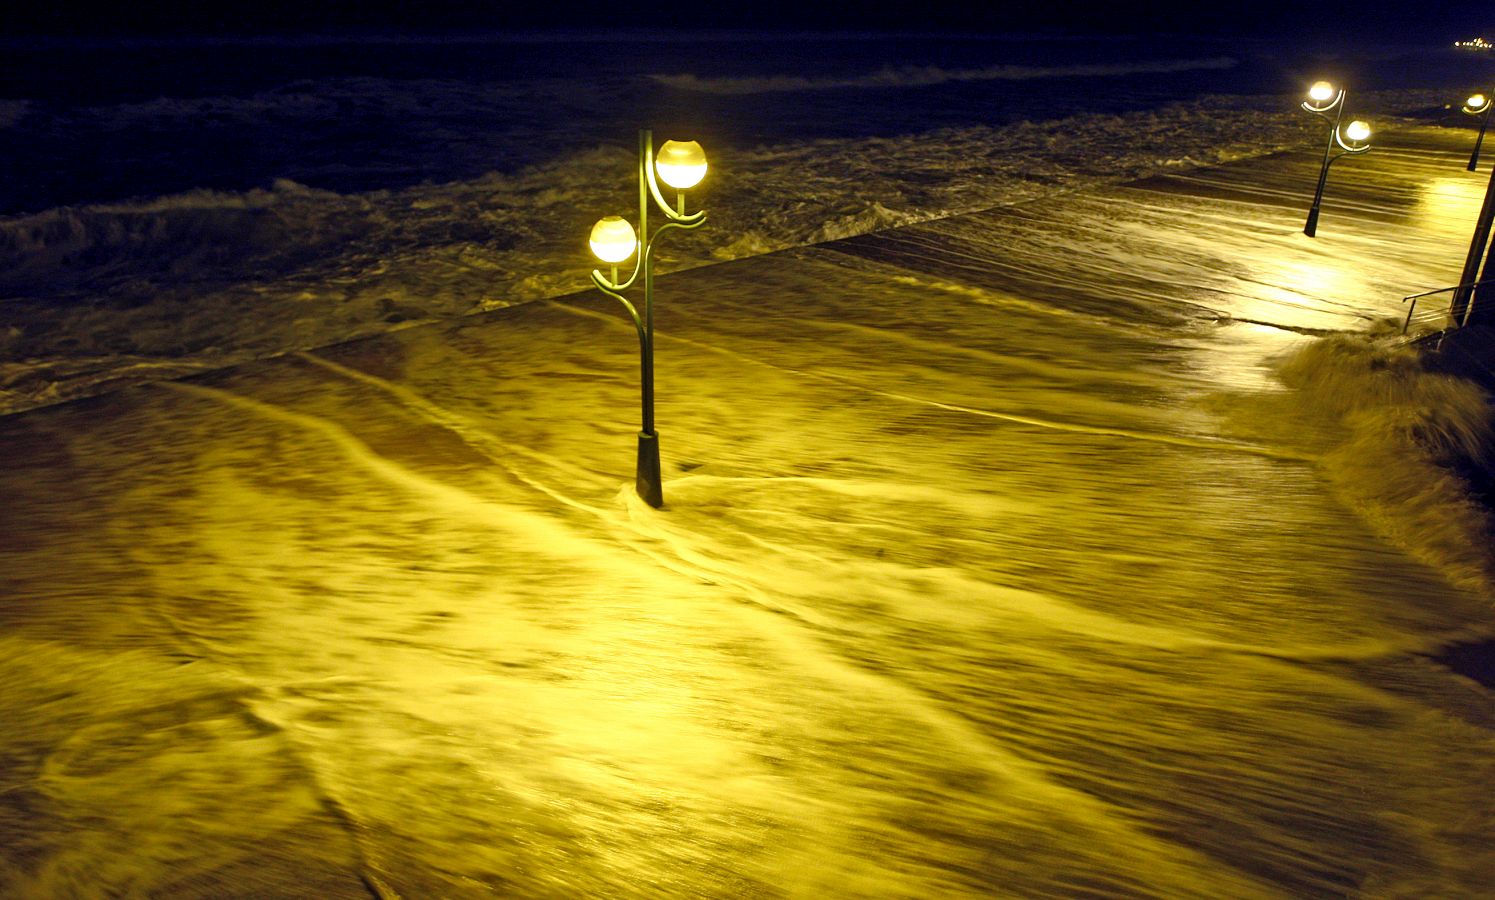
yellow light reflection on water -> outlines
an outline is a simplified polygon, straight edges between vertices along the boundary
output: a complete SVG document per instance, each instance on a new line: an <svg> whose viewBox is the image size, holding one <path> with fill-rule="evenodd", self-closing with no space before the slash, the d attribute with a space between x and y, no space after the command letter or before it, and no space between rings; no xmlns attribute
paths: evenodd
<svg viewBox="0 0 1495 900"><path fill-rule="evenodd" d="M1354 306L1372 295L1369 286L1351 265L1332 257L1320 258L1301 255L1291 246L1242 259L1241 283L1231 294L1229 326L1214 330L1207 351L1191 360L1205 384L1247 391L1277 391L1273 360L1317 330L1345 328L1358 309Z"/></svg>
<svg viewBox="0 0 1495 900"><path fill-rule="evenodd" d="M1260 319L1292 328L1339 328L1345 324L1339 316L1346 306L1363 301L1371 292L1371 288L1350 263L1333 256L1317 258L1280 254L1262 256L1252 261L1258 283L1256 309L1250 310L1242 317Z"/></svg>
<svg viewBox="0 0 1495 900"><path fill-rule="evenodd" d="M1296 287L1297 293L1314 298L1333 298L1355 287L1349 283L1353 280L1350 268L1336 257L1329 261L1302 259L1285 260L1279 259L1270 260L1277 275L1275 279L1279 283Z"/></svg>
<svg viewBox="0 0 1495 900"><path fill-rule="evenodd" d="M1428 179L1419 186L1416 203L1412 210L1413 224L1414 228L1434 230L1439 236L1468 240L1472 235L1473 227L1485 194L1487 182L1473 173Z"/></svg>

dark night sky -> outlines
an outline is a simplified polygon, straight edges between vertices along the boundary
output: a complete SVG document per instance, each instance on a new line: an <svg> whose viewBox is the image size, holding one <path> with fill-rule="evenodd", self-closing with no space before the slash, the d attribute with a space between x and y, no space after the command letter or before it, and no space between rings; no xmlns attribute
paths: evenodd
<svg viewBox="0 0 1495 900"><path fill-rule="evenodd" d="M108 5L74 0L19 0L0 15L6 34L107 35L241 34L367 31L432 32L463 30L628 27L841 30L951 30L993 32L1052 30L1080 33L1196 33L1265 36L1304 33L1317 36L1341 31L1356 37L1397 36L1436 39L1476 34L1495 23L1495 8L1467 0L1434 4L1380 0L1282 4L1208 1L1151 3L1099 2L1042 3L1037 0L948 3L935 0L850 4L805 2L801 0L716 0L606 3L599 0L564 0L558 3L454 0L402 3L373 0L268 0L258 3L205 0L149 0Z"/></svg>

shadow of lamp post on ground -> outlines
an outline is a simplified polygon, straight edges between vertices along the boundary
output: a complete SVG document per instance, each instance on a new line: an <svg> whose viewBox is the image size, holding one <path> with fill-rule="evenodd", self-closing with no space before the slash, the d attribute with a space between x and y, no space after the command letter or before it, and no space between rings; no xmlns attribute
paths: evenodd
<svg viewBox="0 0 1495 900"><path fill-rule="evenodd" d="M705 211L685 213L685 191L699 183L708 170L704 152L697 142L666 141L655 154L651 130L639 131L638 177L638 230L620 216L601 218L593 227L589 242L594 255L609 266L609 276L594 268L591 279L602 292L622 302L636 326L640 347L642 425L639 433L635 489L640 498L656 509L663 506L661 469L657 434L654 425L653 315L652 255L658 235L671 228L694 229L705 222ZM643 313L623 293L640 280L643 288ZM651 234L647 221L651 202L668 220ZM677 190L676 205L672 208L660 191L658 180ZM620 282L618 266L631 258L635 259L633 272Z"/></svg>
<svg viewBox="0 0 1495 900"><path fill-rule="evenodd" d="M1310 237L1315 236L1324 191L1329 169L1333 162L1347 155L1366 152L1371 148L1367 142L1371 132L1368 123L1355 119L1342 129L1340 125L1344 110L1345 90L1336 88L1328 81L1318 81L1310 87L1307 100L1302 101L1301 108L1331 122L1324 156L1314 196L1303 232Z"/></svg>
<svg viewBox="0 0 1495 900"><path fill-rule="evenodd" d="M1492 108L1495 108L1495 97L1482 93L1476 93L1468 97L1462 111L1467 115L1480 117L1480 125L1477 138L1467 167L1470 172L1476 171L1481 145L1487 129Z"/></svg>

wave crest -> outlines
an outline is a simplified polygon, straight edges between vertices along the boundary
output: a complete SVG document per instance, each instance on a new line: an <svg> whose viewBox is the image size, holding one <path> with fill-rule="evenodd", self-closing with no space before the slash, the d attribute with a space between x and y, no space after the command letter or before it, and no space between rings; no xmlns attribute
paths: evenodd
<svg viewBox="0 0 1495 900"><path fill-rule="evenodd" d="M1360 512L1380 533L1465 588L1490 595L1495 592L1495 560L1488 551L1495 524L1475 496L1463 473L1490 467L1495 451L1495 410L1478 384L1428 369L1416 351L1385 340L1396 324L1388 321L1369 334L1339 335L1313 342L1283 362L1279 371L1283 382L1296 389L1317 420L1339 422L1344 437L1323 457L1326 473L1348 503Z"/></svg>
<svg viewBox="0 0 1495 900"><path fill-rule="evenodd" d="M1169 60L1139 63L1089 64L1043 67L1012 65L1001 65L975 69L949 70L934 66L909 66L885 69L859 76L835 78L821 78L798 76L767 76L740 78L702 78L694 74L656 74L649 76L656 82L675 89L704 93L730 95L851 89L916 88L955 82L1012 81L1083 77L1118 77L1143 74L1169 74L1187 71L1229 69L1239 63L1233 57L1212 57L1197 59Z"/></svg>
<svg viewBox="0 0 1495 900"><path fill-rule="evenodd" d="M269 190L228 193L203 189L144 201L57 208L0 221L0 292L16 295L55 291L127 269L136 279L154 274L213 273L219 277L262 275L296 266L331 241L345 241L353 236L346 221L336 229L316 228L317 220L334 216L341 208L328 202L339 196L281 179Z"/></svg>

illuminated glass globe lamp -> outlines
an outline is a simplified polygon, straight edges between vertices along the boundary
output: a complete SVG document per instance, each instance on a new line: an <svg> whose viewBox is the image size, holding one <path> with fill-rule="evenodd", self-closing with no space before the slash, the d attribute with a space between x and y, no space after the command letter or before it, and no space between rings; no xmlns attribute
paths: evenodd
<svg viewBox="0 0 1495 900"><path fill-rule="evenodd" d="M652 132L645 129L639 131L638 180L639 198L638 229L622 217L610 216L597 221L588 238L594 256L611 266L611 277L594 268L591 274L594 286L623 305L637 330L640 352L640 424L635 485L636 494L652 508L664 507L658 436L654 422L654 371L653 282L652 259L657 240L668 229L694 229L705 223L705 210L685 213L685 191L700 183L708 169L705 153L697 141L666 141L655 153ZM624 293L640 282L644 291L640 309ZM677 206L673 209L661 192L660 181L678 192ZM634 257L633 272L620 281L618 264ZM655 228L650 227L650 209L662 213L666 221Z"/></svg>
<svg viewBox="0 0 1495 900"><path fill-rule="evenodd" d="M616 266L633 256L638 246L637 235L632 225L620 216L607 216L597 221L591 231L589 239L590 248L595 256L613 267L616 281Z"/></svg>
<svg viewBox="0 0 1495 900"><path fill-rule="evenodd" d="M684 191L700 183L707 171L708 167L704 151L698 142L666 140L656 155L655 168L660 179L677 190L677 211L684 215Z"/></svg>
<svg viewBox="0 0 1495 900"><path fill-rule="evenodd" d="M1331 164L1345 155L1362 153L1370 149L1368 139L1371 133L1370 125L1362 120L1354 120L1341 130L1341 124L1345 109L1346 90L1326 80L1321 80L1312 84L1307 91L1307 99L1302 101L1301 108L1324 119L1329 125L1324 154L1313 199L1304 228L1304 235L1315 237L1327 177Z"/></svg>
<svg viewBox="0 0 1495 900"><path fill-rule="evenodd" d="M1480 129L1467 167L1469 171L1476 171L1477 164L1481 146L1490 118L1492 108L1495 108L1495 99L1484 93L1475 93L1468 97L1462 111L1468 115L1480 117Z"/></svg>

